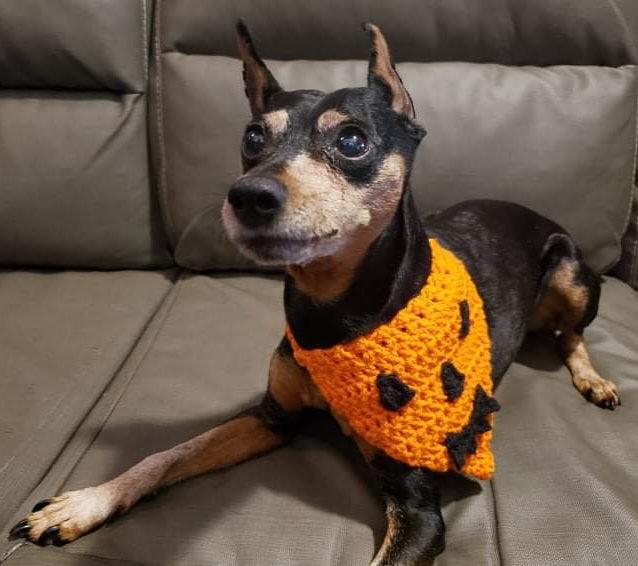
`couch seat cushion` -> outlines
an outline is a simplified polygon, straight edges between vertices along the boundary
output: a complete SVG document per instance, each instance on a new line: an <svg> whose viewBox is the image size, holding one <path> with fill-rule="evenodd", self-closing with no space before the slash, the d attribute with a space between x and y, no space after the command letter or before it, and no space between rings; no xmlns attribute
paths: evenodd
<svg viewBox="0 0 638 566"><path fill-rule="evenodd" d="M447 482L444 511L448 529L448 550L436 561L437 566L465 566L594 564L599 556L604 565L638 564L638 551L630 534L637 532L638 500L634 487L638 481L638 458L634 451L638 413L631 408L638 403L638 358L634 340L638 329L638 295L627 286L611 278L605 281L600 316L586 334L595 364L619 384L624 406L612 413L587 404L572 388L568 375L553 352L531 339L496 394L504 408L496 417L495 446L497 469L495 480L478 485L461 479ZM19 548L6 563L11 566L95 564L178 565L213 564L242 566L367 565L385 533L383 508L355 451L329 420L319 420L286 447L231 469L206 475L174 487L143 503L108 526L62 549ZM200 433L256 401L265 387L268 358L282 334L281 283L277 278L225 275L212 277L185 275L175 287L163 319L115 410L61 489L75 489L108 480L153 451L162 450Z"/></svg>
<svg viewBox="0 0 638 566"><path fill-rule="evenodd" d="M0 527L4 526L19 505L40 480L100 395L126 357L171 286L174 272L88 272L0 271L0 502Z"/></svg>

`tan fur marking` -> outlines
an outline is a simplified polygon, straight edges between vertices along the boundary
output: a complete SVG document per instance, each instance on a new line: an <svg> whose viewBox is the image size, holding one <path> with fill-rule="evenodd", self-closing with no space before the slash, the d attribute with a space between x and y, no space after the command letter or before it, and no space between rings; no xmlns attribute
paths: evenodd
<svg viewBox="0 0 638 566"><path fill-rule="evenodd" d="M27 536L33 542L37 542L42 533L50 527L58 527L60 539L70 542L102 524L116 512L125 512L141 498L169 485L206 472L228 467L278 447L283 441L282 437L271 431L257 415L245 414L236 417L194 438L167 450L149 456L116 478L99 486L64 493L51 499L50 504L29 515L26 520L31 529ZM306 371L297 364L292 357L284 356L275 351L271 362L269 382L271 395L285 410L296 411L305 406L324 408L325 404Z"/></svg>
<svg viewBox="0 0 638 566"><path fill-rule="evenodd" d="M46 528L59 525L62 538L67 541L72 541L105 521L116 511L126 511L142 497L150 494L158 489L205 472L230 466L253 456L267 451L281 444L282 439L266 428L260 420L252 415L234 419L176 447L148 457L118 477L100 486L66 493L53 499L51 504L36 513L30 514L27 520L32 527L28 538L35 543Z"/></svg>
<svg viewBox="0 0 638 566"><path fill-rule="evenodd" d="M350 120L350 117L338 111L332 109L324 112L318 117L317 122L317 127L319 131L324 132L340 124Z"/></svg>
<svg viewBox="0 0 638 566"><path fill-rule="evenodd" d="M279 222L293 233L297 231L322 236L341 230L349 224L355 226L367 225L370 221L370 212L363 205L362 191L354 191L347 180L325 162L315 160L305 153L301 153L289 162L279 177L289 192L284 214Z"/></svg>
<svg viewBox="0 0 638 566"><path fill-rule="evenodd" d="M366 461L366 462L370 463L375 456L379 454L379 450L371 445L357 434L352 432L352 437L357 445L360 452Z"/></svg>
<svg viewBox="0 0 638 566"><path fill-rule="evenodd" d="M390 52L385 38L378 27L372 24L367 24L367 29L372 39L373 45L373 54L371 61L370 72L382 80L390 88L392 95L392 100L391 105L393 110L406 115L410 117L414 117L414 109L410 97L392 63Z"/></svg>
<svg viewBox="0 0 638 566"><path fill-rule="evenodd" d="M588 293L587 288L576 283L576 269L573 261L563 260L546 284L542 294L537 303L532 314L529 325L530 330L537 330L541 329L558 330L572 329L578 325L584 315L588 301Z"/></svg>
<svg viewBox="0 0 638 566"><path fill-rule="evenodd" d="M532 313L529 324L529 330L538 330L545 329L560 332L561 349L566 365L570 371L575 388L590 401L607 408L613 408L620 403L616 387L612 382L601 377L592 365L586 349L582 335L573 331L581 324L587 308L589 299L588 288L577 282L577 262L564 258L546 283L543 291Z"/></svg>
<svg viewBox="0 0 638 566"><path fill-rule="evenodd" d="M117 508L117 495L111 486L105 485L65 493L60 496L52 498L49 505L37 512L32 513L28 516L27 521L31 528L29 535L31 541L36 542L44 531L51 526L59 526L60 530L59 536L64 541L71 542L88 531L104 522Z"/></svg>
<svg viewBox="0 0 638 566"><path fill-rule="evenodd" d="M253 56L249 46L244 38L238 33L236 39L238 50L244 66L244 80L247 94L253 115L261 114L265 109L264 95L267 84L267 79L264 68Z"/></svg>
<svg viewBox="0 0 638 566"><path fill-rule="evenodd" d="M46 529L53 526L60 526L60 537L70 542L103 523L117 511L124 512L134 505L139 499L154 492L158 489L206 472L231 466L257 455L274 449L282 443L282 438L268 429L258 417L251 415L239 416L171 449L149 456L116 478L99 486L65 493L52 499L52 503L27 517L31 529L28 538L35 543ZM312 406L320 406L322 401L307 375L291 358L285 358L276 353L273 357L270 381L274 389L271 394L285 407L300 408L306 403Z"/></svg>
<svg viewBox="0 0 638 566"><path fill-rule="evenodd" d="M406 171L404 158L397 154L387 156L375 178L368 188L355 188L344 182L339 183L339 190L352 194L348 197L354 199L353 206L355 218L349 219L344 216L339 219L339 225L332 223L331 227L342 232L351 231L346 235L347 240L340 250L327 257L320 258L305 265L291 265L286 269L294 279L299 290L319 301L325 302L333 300L344 292L350 285L359 264L369 246L389 223L397 208L403 189ZM291 216L295 214L295 205L304 208L304 193L297 193L295 202L289 203ZM360 217L361 211L365 211L367 221L353 230L350 226L356 226L356 218ZM307 205L308 210L312 208L312 196ZM317 222L321 223L323 217L317 216ZM286 177L283 181L287 184L291 180ZM298 183L294 183L289 186L296 187Z"/></svg>
<svg viewBox="0 0 638 566"><path fill-rule="evenodd" d="M303 266L293 265L287 267L287 272L294 278L297 288L305 294L321 302L328 302L335 299L348 289L352 281L357 266L361 260L364 250L352 249L351 253L319 259Z"/></svg>
<svg viewBox="0 0 638 566"><path fill-rule="evenodd" d="M99 486L66 493L54 498L51 504L28 516L27 520L32 528L28 538L35 542L44 530L52 526L60 526L63 539L71 541L101 524L117 511L126 511L141 498L161 488L205 472L228 467L261 453L271 450L281 444L282 439L264 426L260 419L254 416L245 416L236 418L173 448L150 456L116 478Z"/></svg>
<svg viewBox="0 0 638 566"><path fill-rule="evenodd" d="M298 365L291 356L282 356L276 351L271 358L269 377L269 390L273 397L283 409L290 412L299 411L304 407L325 408L326 404L307 371Z"/></svg>
<svg viewBox="0 0 638 566"><path fill-rule="evenodd" d="M583 336L571 331L565 331L561 337L561 344L566 365L570 371L575 388L583 395L591 399L596 405L609 401L616 405L620 404L618 392L614 383L601 377L593 367L585 346Z"/></svg>
<svg viewBox="0 0 638 566"><path fill-rule="evenodd" d="M263 119L269 131L276 136L281 136L286 132L289 126L289 115L287 111L282 109L267 113L263 115Z"/></svg>
<svg viewBox="0 0 638 566"><path fill-rule="evenodd" d="M529 322L528 327L532 331L544 329L547 330L558 330L561 325L561 317L565 307L565 301L563 296L553 290L546 289L535 307Z"/></svg>
<svg viewBox="0 0 638 566"><path fill-rule="evenodd" d="M383 564L387 564L387 556L392 546L397 533L399 522L397 515L397 510L395 506L392 502L388 501L386 504L386 509L387 527L385 536L382 545L370 565L371 566L380 566Z"/></svg>

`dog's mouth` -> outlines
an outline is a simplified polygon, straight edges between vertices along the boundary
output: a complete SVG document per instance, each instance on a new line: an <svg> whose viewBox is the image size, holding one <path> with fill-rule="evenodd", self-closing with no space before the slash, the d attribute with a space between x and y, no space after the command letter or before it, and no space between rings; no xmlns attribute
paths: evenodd
<svg viewBox="0 0 638 566"><path fill-rule="evenodd" d="M266 265L295 265L304 264L319 257L330 255L339 247L338 240L338 230L334 230L326 235L306 237L295 237L277 234L269 234L249 235L235 239L236 244L242 252L258 263Z"/></svg>
<svg viewBox="0 0 638 566"><path fill-rule="evenodd" d="M253 228L246 226L239 222L227 200L222 208L222 219L225 230L229 238L237 247L241 253L260 265L278 266L295 265L306 265L316 259L333 255L338 251L345 241L344 235L338 227L333 227L325 232L317 234L314 230L305 230L299 227L293 228L283 221L278 221L267 227L259 227Z"/></svg>

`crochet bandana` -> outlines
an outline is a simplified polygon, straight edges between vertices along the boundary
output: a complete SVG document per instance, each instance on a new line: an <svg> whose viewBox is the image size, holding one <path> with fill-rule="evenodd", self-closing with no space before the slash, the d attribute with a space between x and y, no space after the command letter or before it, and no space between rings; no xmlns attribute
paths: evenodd
<svg viewBox="0 0 638 566"><path fill-rule="evenodd" d="M432 255L431 271L423 288L392 320L353 340L330 348L306 350L298 345L289 326L286 331L296 362L307 370L332 411L346 422L362 438L394 459L415 467L423 467L439 472L455 470L482 479L490 478L494 470L494 458L490 449L492 413L500 408L492 394L490 341L483 303L469 274L460 260L435 240L429 239Z"/></svg>

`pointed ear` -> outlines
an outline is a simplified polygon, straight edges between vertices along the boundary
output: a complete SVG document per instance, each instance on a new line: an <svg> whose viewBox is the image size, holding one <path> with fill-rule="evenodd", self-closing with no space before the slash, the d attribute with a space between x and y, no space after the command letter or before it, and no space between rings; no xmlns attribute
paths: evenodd
<svg viewBox="0 0 638 566"><path fill-rule="evenodd" d="M371 38L372 48L369 64L368 86L372 88L381 88L393 110L410 118L416 117L411 97L405 88L392 62L387 43L379 28L375 24L367 23L362 26Z"/></svg>
<svg viewBox="0 0 638 566"><path fill-rule="evenodd" d="M253 116L263 113L269 97L282 90L276 80L258 55L254 47L251 37L245 24L241 19L236 24L236 34L237 44L240 56L243 62L243 77L245 85L245 92L248 99Z"/></svg>

